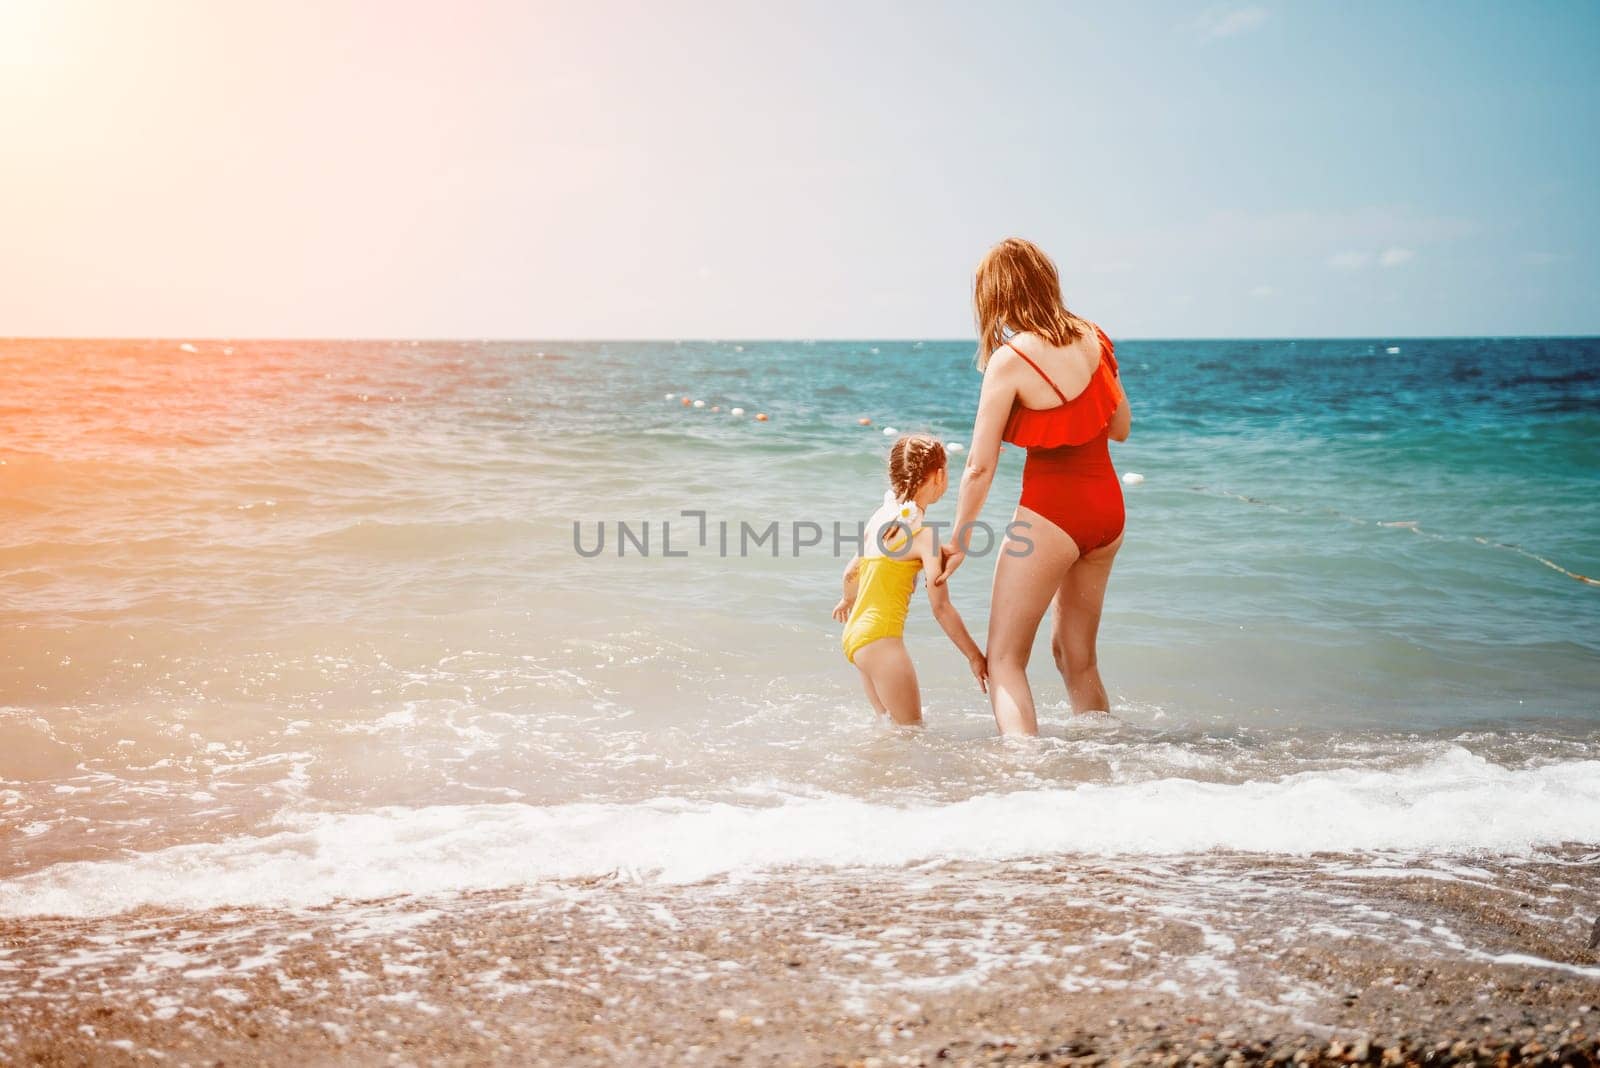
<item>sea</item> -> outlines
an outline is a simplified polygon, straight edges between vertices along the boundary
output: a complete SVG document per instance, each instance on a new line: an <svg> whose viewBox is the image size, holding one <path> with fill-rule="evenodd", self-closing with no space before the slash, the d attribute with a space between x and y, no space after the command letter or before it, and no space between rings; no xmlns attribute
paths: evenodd
<svg viewBox="0 0 1600 1068"><path fill-rule="evenodd" d="M980 381L970 341L0 340L0 917L16 919L307 908L537 891L608 880L669 895L711 885L982 878L982 872L1101 871L1158 885L1154 871L1205 873L1210 924L1228 911L1227 878L1270 865L1307 864L1334 881L1403 872L1507 886L1531 863L1592 873L1600 857L1600 339L1500 338L1116 341L1134 428L1112 457L1126 477L1127 531L1107 593L1098 657L1113 705L1110 716L1072 715L1042 627L1030 670L1043 737L1000 740L986 700L916 594L906 637L922 683L926 727L907 731L876 720L829 617L858 526L881 502L894 433L922 431L967 444ZM954 602L981 643L995 555L974 554L951 583ZM999 532L1012 517L1023 455L1007 448L983 518ZM1582 895L1536 899L1531 915L1578 940L1592 920ZM1355 920L1326 881L1291 910L1329 924ZM1498 949L1411 926L1420 953L1496 955ZM952 519L955 487L928 518Z"/></svg>

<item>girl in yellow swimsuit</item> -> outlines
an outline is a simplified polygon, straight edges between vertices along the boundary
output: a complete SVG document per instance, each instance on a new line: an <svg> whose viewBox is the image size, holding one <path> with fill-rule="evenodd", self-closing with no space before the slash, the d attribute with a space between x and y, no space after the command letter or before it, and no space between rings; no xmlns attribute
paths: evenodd
<svg viewBox="0 0 1600 1068"><path fill-rule="evenodd" d="M844 654L860 671L865 691L875 710L900 725L921 724L920 695L916 673L903 641L904 624L919 571L929 580L942 572L941 552L932 529L921 526L925 509L942 497L948 486L946 453L941 443L930 436L914 434L901 436L891 449L889 460L890 490L866 526L863 551L851 560L844 573L843 596L833 612L834 619L845 624L842 640ZM952 642L966 655L973 674L986 693L986 660L949 598L947 586L926 583L933 615Z"/></svg>

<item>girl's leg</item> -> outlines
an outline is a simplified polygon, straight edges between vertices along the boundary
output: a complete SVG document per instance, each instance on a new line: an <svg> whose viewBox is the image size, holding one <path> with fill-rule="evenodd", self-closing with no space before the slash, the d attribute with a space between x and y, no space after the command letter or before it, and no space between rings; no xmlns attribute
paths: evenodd
<svg viewBox="0 0 1600 1068"><path fill-rule="evenodd" d="M871 677L861 665L858 657L857 666L866 694L876 713L886 715L888 714L888 710L878 695L872 681Z"/></svg>
<svg viewBox="0 0 1600 1068"><path fill-rule="evenodd" d="M875 697L874 706L887 713L897 725L920 725L922 721L918 681L908 652L902 639L885 637L871 642L856 652L855 663L861 671L870 697Z"/></svg>
<svg viewBox="0 0 1600 1068"><path fill-rule="evenodd" d="M1079 555L1071 536L1030 509L1018 507L1014 521L1029 524L1025 534L1034 544L1028 555L1012 555L1007 549L1021 547L1008 539L996 566L986 647L990 697L998 729L1002 735L1038 735L1035 707L1025 672L1040 621L1063 578Z"/></svg>
<svg viewBox="0 0 1600 1068"><path fill-rule="evenodd" d="M1116 554L1123 540L1120 535L1116 541L1081 557L1069 570L1055 595L1052 631L1052 650L1066 686L1074 712L1110 712L1110 702L1097 666L1097 636L1107 585Z"/></svg>

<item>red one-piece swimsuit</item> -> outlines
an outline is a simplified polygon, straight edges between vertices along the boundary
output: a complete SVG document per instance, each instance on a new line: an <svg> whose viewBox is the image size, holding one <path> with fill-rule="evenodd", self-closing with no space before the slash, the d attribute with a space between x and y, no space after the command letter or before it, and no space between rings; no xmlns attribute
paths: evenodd
<svg viewBox="0 0 1600 1068"><path fill-rule="evenodd" d="M1027 449L1020 503L1062 529L1084 554L1113 543L1123 532L1125 513L1121 483L1112 464L1108 447L1108 424L1123 399L1113 345L1108 336L1095 325L1102 356L1084 391L1069 400L1036 363L1008 344L1055 392L1062 403L1047 409L1033 409L1016 400L1001 440Z"/></svg>

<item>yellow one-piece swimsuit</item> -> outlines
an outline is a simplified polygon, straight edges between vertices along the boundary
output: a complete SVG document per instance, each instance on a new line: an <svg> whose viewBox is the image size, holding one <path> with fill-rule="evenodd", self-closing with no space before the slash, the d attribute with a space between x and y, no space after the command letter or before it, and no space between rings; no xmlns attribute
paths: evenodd
<svg viewBox="0 0 1600 1068"><path fill-rule="evenodd" d="M923 567L920 557L909 554L903 557L879 556L862 557L859 570L857 597L842 634L842 647L847 660L853 663L856 653L864 646L881 638L902 636L917 576Z"/></svg>

